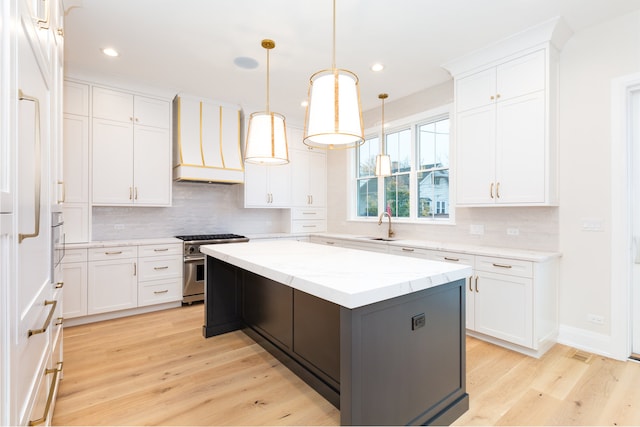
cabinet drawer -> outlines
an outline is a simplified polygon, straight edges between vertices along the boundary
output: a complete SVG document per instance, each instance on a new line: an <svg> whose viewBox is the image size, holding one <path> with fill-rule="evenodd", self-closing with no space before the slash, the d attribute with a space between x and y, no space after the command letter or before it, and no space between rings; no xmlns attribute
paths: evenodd
<svg viewBox="0 0 640 427"><path fill-rule="evenodd" d="M291 215L293 220L322 220L326 219L326 210L321 208L293 208L291 211Z"/></svg>
<svg viewBox="0 0 640 427"><path fill-rule="evenodd" d="M182 299L182 281L179 279L170 279L166 280L161 280L145 282L144 285L140 284L138 290L138 302L139 306L145 306L169 302L178 301Z"/></svg>
<svg viewBox="0 0 640 427"><path fill-rule="evenodd" d="M87 249L65 249L65 254L63 260L62 259L63 264L75 262L86 262L88 258Z"/></svg>
<svg viewBox="0 0 640 427"><path fill-rule="evenodd" d="M321 232L326 231L326 220L299 220L295 221L292 221L291 229L291 233L300 233Z"/></svg>
<svg viewBox="0 0 640 427"><path fill-rule="evenodd" d="M408 247L403 247L389 246L389 253L397 255L405 256L414 257L425 259L432 259L431 251L424 249Z"/></svg>
<svg viewBox="0 0 640 427"><path fill-rule="evenodd" d="M137 258L137 246L125 246L123 247L95 248L88 250L88 255L89 261L98 261L116 259Z"/></svg>
<svg viewBox="0 0 640 427"><path fill-rule="evenodd" d="M143 281L174 278L182 278L183 261L182 257L168 256L167 257L143 258L139 260L139 280Z"/></svg>
<svg viewBox="0 0 640 427"><path fill-rule="evenodd" d="M515 276L531 278L533 277L533 263L529 261L525 261L502 258L487 257L481 256L476 256L475 270L480 271L491 272L499 274L505 274Z"/></svg>
<svg viewBox="0 0 640 427"><path fill-rule="evenodd" d="M171 255L183 255L183 245L179 243L174 244L156 245L146 245L138 247L138 257L154 257L158 256Z"/></svg>
<svg viewBox="0 0 640 427"><path fill-rule="evenodd" d="M443 262L447 262L452 263L468 265L473 267L475 259L474 255L452 252L435 251L433 254L432 259Z"/></svg>

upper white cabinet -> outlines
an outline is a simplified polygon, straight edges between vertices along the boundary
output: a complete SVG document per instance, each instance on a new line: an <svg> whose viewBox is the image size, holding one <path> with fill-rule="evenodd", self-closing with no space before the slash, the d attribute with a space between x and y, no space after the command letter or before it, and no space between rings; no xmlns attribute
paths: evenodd
<svg viewBox="0 0 640 427"><path fill-rule="evenodd" d="M293 178L292 183L292 202L293 206L302 207L326 207L326 176L327 172L326 159L326 154L312 150L291 150L289 154L290 158Z"/></svg>
<svg viewBox="0 0 640 427"><path fill-rule="evenodd" d="M93 87L92 172L92 204L97 205L118 205L169 206L171 202L171 148L170 125L170 102L100 87Z"/></svg>
<svg viewBox="0 0 640 427"><path fill-rule="evenodd" d="M456 170L456 204L463 206L545 206L557 204L556 162L556 98L558 74L557 51L571 34L561 20L553 20L478 52L445 65L455 79Z"/></svg>
<svg viewBox="0 0 640 427"><path fill-rule="evenodd" d="M184 94L180 94L173 99L173 111L174 167L173 176L174 180L232 183L244 183L244 170L241 149L241 111L239 107L196 96Z"/></svg>
<svg viewBox="0 0 640 427"><path fill-rule="evenodd" d="M291 206L291 192L292 170L291 163L285 165L269 166L248 163L245 166L245 183L244 187L245 207L269 207L282 208Z"/></svg>

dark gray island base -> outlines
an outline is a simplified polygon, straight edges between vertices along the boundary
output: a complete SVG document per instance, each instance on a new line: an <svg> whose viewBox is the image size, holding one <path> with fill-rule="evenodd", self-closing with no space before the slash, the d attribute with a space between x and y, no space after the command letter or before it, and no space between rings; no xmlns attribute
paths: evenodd
<svg viewBox="0 0 640 427"><path fill-rule="evenodd" d="M202 334L208 337L240 329L250 336L339 409L342 425L449 425L468 409L469 403L465 380L465 303L464 280L459 280L353 309L341 306L211 257L206 256L205 323Z"/></svg>

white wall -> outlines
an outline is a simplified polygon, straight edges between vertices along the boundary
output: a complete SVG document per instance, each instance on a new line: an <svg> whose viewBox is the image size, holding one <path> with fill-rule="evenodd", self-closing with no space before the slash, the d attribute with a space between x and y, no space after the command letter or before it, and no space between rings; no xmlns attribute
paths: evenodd
<svg viewBox="0 0 640 427"><path fill-rule="evenodd" d="M394 226L398 238L416 238L441 241L466 242L484 245L556 251L563 253L559 282L560 340L564 343L606 355L612 354L611 293L611 234L610 229L611 195L611 79L640 71L640 10L575 33L560 53L559 133L559 172L560 208L469 208L456 210L456 225L446 226L400 224ZM378 232L377 221L368 223L347 221L348 202L345 182L349 181L347 160L349 155L344 152L330 152L328 160L329 232L341 233L370 234ZM394 102L388 102L385 107L385 119L389 121L451 102L454 88L449 82ZM602 221L603 230L594 232L582 230L583 220ZM469 224L482 224L485 228L485 236L472 236L468 234ZM372 126L380 112L371 110L365 114L366 126ZM603 326L588 321L589 313L604 316ZM505 235L508 227L520 228L520 236L514 237Z"/></svg>
<svg viewBox="0 0 640 427"><path fill-rule="evenodd" d="M611 302L611 210L616 208L611 206L611 83L614 78L640 72L640 10L576 33L567 43L560 56L560 107L559 111L560 161L560 249L563 254L560 281L560 301L561 341L576 344L605 355L610 352L612 329L617 326L611 324L612 313ZM591 232L582 230L584 220L602 221L602 231ZM587 319L589 314L604 316L604 325L594 324Z"/></svg>

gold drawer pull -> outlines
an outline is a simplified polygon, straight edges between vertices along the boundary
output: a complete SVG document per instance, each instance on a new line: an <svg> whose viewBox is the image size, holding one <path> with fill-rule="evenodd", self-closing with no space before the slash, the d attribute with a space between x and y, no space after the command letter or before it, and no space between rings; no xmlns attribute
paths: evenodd
<svg viewBox="0 0 640 427"><path fill-rule="evenodd" d="M52 301L45 300L44 305L52 305L52 306L43 326L41 329L34 329L36 330L29 329L28 332L28 337L46 332L47 327L50 325L53 315L57 305L57 301L56 300Z"/></svg>
<svg viewBox="0 0 640 427"><path fill-rule="evenodd" d="M454 262L458 262L460 261L459 258L456 258L444 257L445 260Z"/></svg>
<svg viewBox="0 0 640 427"><path fill-rule="evenodd" d="M162 266L160 267L154 267L154 270L162 270L170 268L167 266Z"/></svg>
<svg viewBox="0 0 640 427"><path fill-rule="evenodd" d="M63 288L64 284L64 282L60 281L61 282L56 282L55 287L54 285L55 289L59 289Z"/></svg>
<svg viewBox="0 0 640 427"><path fill-rule="evenodd" d="M473 276L470 276L469 279L469 291L472 292L473 292L472 284L472 280Z"/></svg>
<svg viewBox="0 0 640 427"><path fill-rule="evenodd" d="M476 276L475 279L475 292L478 293L479 291L478 286L478 282L479 276Z"/></svg>
<svg viewBox="0 0 640 427"><path fill-rule="evenodd" d="M414 249L410 248L404 248L403 246L402 251L409 252L414 252Z"/></svg>
<svg viewBox="0 0 640 427"><path fill-rule="evenodd" d="M164 252L170 250L167 248L164 248L160 249L154 249L154 252Z"/></svg>
<svg viewBox="0 0 640 427"><path fill-rule="evenodd" d="M511 265L507 265L501 264L493 263L493 266L496 267L509 269L513 267Z"/></svg>
<svg viewBox="0 0 640 427"><path fill-rule="evenodd" d="M62 361L57 363L58 368L50 369L46 369L45 372L46 375L53 373L54 374L51 382L49 391L45 407L43 416L41 418L34 420L30 420L28 424L29 426L33 426L41 424L48 418L49 413L54 394L56 389L56 385L58 378L59 373L62 371L63 363Z"/></svg>
<svg viewBox="0 0 640 427"><path fill-rule="evenodd" d="M122 254L122 251L105 251L104 254L107 255L115 255Z"/></svg>
<svg viewBox="0 0 640 427"><path fill-rule="evenodd" d="M315 215L318 213L314 212L304 212L301 214L306 215Z"/></svg>
<svg viewBox="0 0 640 427"><path fill-rule="evenodd" d="M56 326L58 326L63 325L64 321L64 318L62 317L58 317L56 322L55 325Z"/></svg>
<svg viewBox="0 0 640 427"><path fill-rule="evenodd" d="M336 243L334 242L328 241L324 242L328 245L333 245Z"/></svg>
<svg viewBox="0 0 640 427"><path fill-rule="evenodd" d="M168 290L164 290L160 291L154 291L154 294L161 294L168 293Z"/></svg>

